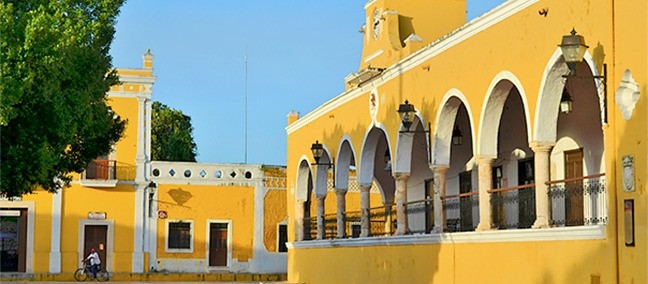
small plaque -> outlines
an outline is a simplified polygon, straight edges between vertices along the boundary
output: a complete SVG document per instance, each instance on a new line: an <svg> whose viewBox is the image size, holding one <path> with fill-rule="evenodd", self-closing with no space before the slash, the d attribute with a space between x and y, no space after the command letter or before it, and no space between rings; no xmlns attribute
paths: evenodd
<svg viewBox="0 0 648 284"><path fill-rule="evenodd" d="M89 212L87 218L93 220L105 220L107 217L107 213L105 212Z"/></svg>
<svg viewBox="0 0 648 284"><path fill-rule="evenodd" d="M161 210L159 211L158 212L158 218L161 219L165 219L169 216L168 215L167 211Z"/></svg>

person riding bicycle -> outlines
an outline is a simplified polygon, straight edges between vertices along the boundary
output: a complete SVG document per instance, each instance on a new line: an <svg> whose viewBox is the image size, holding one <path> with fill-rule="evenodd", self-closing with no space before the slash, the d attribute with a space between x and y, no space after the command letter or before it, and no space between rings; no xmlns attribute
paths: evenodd
<svg viewBox="0 0 648 284"><path fill-rule="evenodd" d="M95 248L92 248L90 254L87 256L86 261L89 261L91 266L91 271L93 275L94 278L96 278L99 267L99 266L101 263L101 261L99 255L96 251Z"/></svg>

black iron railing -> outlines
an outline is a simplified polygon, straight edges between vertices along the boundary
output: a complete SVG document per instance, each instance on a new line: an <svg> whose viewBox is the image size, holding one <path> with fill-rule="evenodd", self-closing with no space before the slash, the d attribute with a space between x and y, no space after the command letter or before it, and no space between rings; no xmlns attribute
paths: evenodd
<svg viewBox="0 0 648 284"><path fill-rule="evenodd" d="M369 209L370 223L370 236L388 236L393 235L396 228L396 205L388 205L386 206L375 207Z"/></svg>
<svg viewBox="0 0 648 284"><path fill-rule="evenodd" d="M491 194L491 203L493 222L496 228L501 229L531 228L536 219L535 194L535 184L528 184L518 186L495 189L487 191Z"/></svg>
<svg viewBox="0 0 648 284"><path fill-rule="evenodd" d="M432 230L434 223L434 216L433 212L434 210L433 203L432 199L425 199L423 200L413 201L404 204L406 213L408 220L409 233L428 233Z"/></svg>
<svg viewBox="0 0 648 284"><path fill-rule="evenodd" d="M442 196L441 197L446 219L446 223L444 231L448 232L469 231L474 231L475 227L473 223L473 209L479 207L478 192L468 192L459 194Z"/></svg>
<svg viewBox="0 0 648 284"><path fill-rule="evenodd" d="M589 225L606 224L608 220L607 212L606 187L605 173L601 173L587 176L547 182L550 187L548 191L552 218L549 225L560 226L574 226Z"/></svg>
<svg viewBox="0 0 648 284"><path fill-rule="evenodd" d="M322 217L324 217L324 239L333 239L337 237L337 215L338 214L335 213L331 214L326 214Z"/></svg>
<svg viewBox="0 0 648 284"><path fill-rule="evenodd" d="M315 240L317 236L317 219L316 215L311 217L306 217L303 219L304 233L304 240Z"/></svg>

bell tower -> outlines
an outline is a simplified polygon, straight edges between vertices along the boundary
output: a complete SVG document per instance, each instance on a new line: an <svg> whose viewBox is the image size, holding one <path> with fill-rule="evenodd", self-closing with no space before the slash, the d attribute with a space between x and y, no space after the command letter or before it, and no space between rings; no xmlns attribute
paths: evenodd
<svg viewBox="0 0 648 284"><path fill-rule="evenodd" d="M361 30L364 35L363 51L358 74L349 75L346 79L347 88L362 83L362 74L379 72L420 49L424 46L434 41L460 27L466 23L466 0L427 0L423 1L405 0L370 0L365 5L366 21Z"/></svg>

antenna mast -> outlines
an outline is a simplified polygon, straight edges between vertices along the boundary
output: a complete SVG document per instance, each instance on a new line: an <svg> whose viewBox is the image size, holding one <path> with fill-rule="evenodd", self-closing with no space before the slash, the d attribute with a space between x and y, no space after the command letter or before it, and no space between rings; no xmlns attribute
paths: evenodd
<svg viewBox="0 0 648 284"><path fill-rule="evenodd" d="M248 61L247 52L247 43L245 46L244 66L245 78L245 114L244 123L245 141L244 148L245 146L244 153L244 163L247 164L247 158L248 136L248 106L247 99L248 95L247 84L247 59Z"/></svg>

